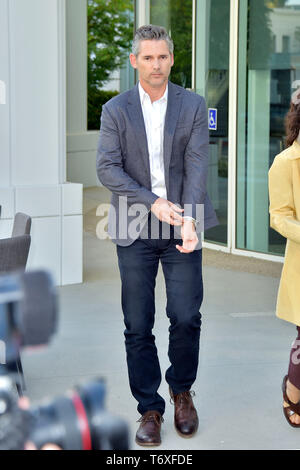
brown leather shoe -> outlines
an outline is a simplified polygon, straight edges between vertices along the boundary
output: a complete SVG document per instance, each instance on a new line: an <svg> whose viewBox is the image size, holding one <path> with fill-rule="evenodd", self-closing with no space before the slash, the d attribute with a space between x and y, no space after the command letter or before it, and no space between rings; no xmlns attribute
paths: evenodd
<svg viewBox="0 0 300 470"><path fill-rule="evenodd" d="M161 428L161 423L164 421L162 415L158 411L150 410L145 413L142 416L137 422L141 422L136 434L136 443L142 446L157 446L161 444L161 438L160 434Z"/></svg>
<svg viewBox="0 0 300 470"><path fill-rule="evenodd" d="M171 398L175 406L174 413L174 423L176 430L180 436L187 438L191 437L197 432L198 426L198 419L197 412L194 406L192 398L195 394L193 391L187 391L177 394L173 394L171 388L169 388Z"/></svg>

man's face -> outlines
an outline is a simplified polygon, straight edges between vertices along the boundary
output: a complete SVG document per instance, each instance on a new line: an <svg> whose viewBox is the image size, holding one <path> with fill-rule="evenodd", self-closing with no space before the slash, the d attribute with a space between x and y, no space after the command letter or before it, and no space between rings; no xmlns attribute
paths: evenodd
<svg viewBox="0 0 300 470"><path fill-rule="evenodd" d="M171 68L174 62L174 57L170 53L166 40L144 40L140 42L140 50L138 55L130 54L130 62L133 67L138 70L141 84L145 83L151 87L161 87L167 81L170 74Z"/></svg>

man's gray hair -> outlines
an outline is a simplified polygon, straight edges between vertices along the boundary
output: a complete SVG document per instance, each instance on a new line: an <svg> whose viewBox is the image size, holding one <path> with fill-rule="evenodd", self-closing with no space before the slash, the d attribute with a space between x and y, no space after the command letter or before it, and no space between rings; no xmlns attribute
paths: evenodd
<svg viewBox="0 0 300 470"><path fill-rule="evenodd" d="M173 54L174 50L174 44L172 40L166 30L166 29L160 26L153 25L145 25L139 28L136 32L134 36L132 47L132 53L136 56L139 54L140 42L144 40L165 40L168 46L170 54Z"/></svg>

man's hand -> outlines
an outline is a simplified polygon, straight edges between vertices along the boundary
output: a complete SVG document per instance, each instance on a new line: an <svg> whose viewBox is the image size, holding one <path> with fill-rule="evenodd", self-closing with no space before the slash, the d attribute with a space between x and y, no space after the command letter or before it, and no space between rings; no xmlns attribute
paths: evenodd
<svg viewBox="0 0 300 470"><path fill-rule="evenodd" d="M183 209L179 208L174 204L167 200L162 198L158 198L151 207L152 212L160 221L165 222L171 225L177 226L181 226L183 223L183 218L179 214L183 212Z"/></svg>
<svg viewBox="0 0 300 470"><path fill-rule="evenodd" d="M184 220L183 218L183 224L181 230L181 235L183 242L182 246L176 244L176 248L182 253L190 253L194 251L196 246L197 246L199 240L196 232L194 222L190 220Z"/></svg>

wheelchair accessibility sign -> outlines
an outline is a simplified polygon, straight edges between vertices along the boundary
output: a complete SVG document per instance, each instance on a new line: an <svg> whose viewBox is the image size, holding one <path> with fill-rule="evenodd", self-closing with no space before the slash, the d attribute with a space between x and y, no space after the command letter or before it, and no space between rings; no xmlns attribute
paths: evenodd
<svg viewBox="0 0 300 470"><path fill-rule="evenodd" d="M208 126L209 130L217 130L217 109L213 108L209 108L208 111Z"/></svg>

